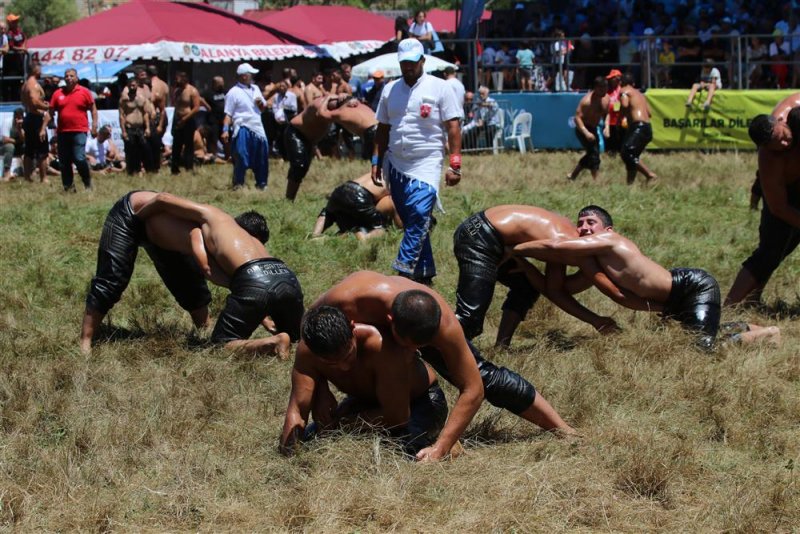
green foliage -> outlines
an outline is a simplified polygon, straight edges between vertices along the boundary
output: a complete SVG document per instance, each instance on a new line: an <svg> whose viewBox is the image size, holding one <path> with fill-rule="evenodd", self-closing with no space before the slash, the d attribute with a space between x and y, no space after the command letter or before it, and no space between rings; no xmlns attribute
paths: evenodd
<svg viewBox="0 0 800 534"><path fill-rule="evenodd" d="M22 16L20 23L23 29L29 37L43 33L76 20L79 14L74 0L12 0L6 9L7 13L14 13Z"/></svg>

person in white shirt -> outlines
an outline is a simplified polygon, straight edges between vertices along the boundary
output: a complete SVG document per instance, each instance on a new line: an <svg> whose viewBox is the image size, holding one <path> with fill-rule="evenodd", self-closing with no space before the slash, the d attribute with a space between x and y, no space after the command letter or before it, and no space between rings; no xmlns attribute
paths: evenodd
<svg viewBox="0 0 800 534"><path fill-rule="evenodd" d="M393 202L405 229L398 254L392 266L400 275L428 285L436 273L429 235L433 221L432 211L437 204L445 140L448 144L450 165L445 174L445 182L452 187L461 180L461 136L460 121L464 111L446 81L424 74L424 48L417 39L405 39L398 44L398 56L403 77L388 84L382 93L377 112L378 125L372 162L372 178L376 185L383 184L384 176L388 177Z"/></svg>
<svg viewBox="0 0 800 534"><path fill-rule="evenodd" d="M233 178L233 189L240 189L244 184L245 174L248 168L253 170L257 189L266 190L268 175L268 159L269 147L267 137L261 119L261 113L267 106L260 89L252 81L252 75L260 72L248 63L242 63L237 69L238 83L228 91L225 98L222 142L227 143L232 131L231 151L234 163Z"/></svg>
<svg viewBox="0 0 800 534"><path fill-rule="evenodd" d="M104 125L98 131L96 137L88 137L86 143L85 150L87 162L93 171L108 172L120 172L125 169L124 164L116 146L111 139L112 135L111 129L108 125Z"/></svg>
<svg viewBox="0 0 800 534"><path fill-rule="evenodd" d="M721 75L719 69L714 66L713 60L709 58L705 60L702 71L701 81L693 85L687 98L686 107L691 108L694 99L697 93L704 90L708 92L706 100L703 106L704 111L708 111L711 107L714 95L716 91L722 88Z"/></svg>
<svg viewBox="0 0 800 534"><path fill-rule="evenodd" d="M479 97L473 118L462 130L462 137L464 140L464 147L475 148L482 146L491 146L494 136L501 124L501 118L500 114L503 113L495 99L489 96L489 89L485 86L481 86L478 91Z"/></svg>
<svg viewBox="0 0 800 534"><path fill-rule="evenodd" d="M415 15L415 17L409 28L409 36L418 40L423 46L425 53L429 53L434 47L433 36L434 29L431 23L426 20L426 13L420 10Z"/></svg>
<svg viewBox="0 0 800 534"><path fill-rule="evenodd" d="M285 80L281 80L276 84L274 96L272 98L272 107L273 117L276 125L274 134L273 147L282 156L286 155L282 142L286 126L289 122L298 112L298 104L297 95L293 92L289 90L289 86Z"/></svg>
<svg viewBox="0 0 800 534"><path fill-rule="evenodd" d="M463 107L466 91L462 82L456 77L455 68L451 67L446 67L444 70L445 80L452 89L455 95L458 104Z"/></svg>

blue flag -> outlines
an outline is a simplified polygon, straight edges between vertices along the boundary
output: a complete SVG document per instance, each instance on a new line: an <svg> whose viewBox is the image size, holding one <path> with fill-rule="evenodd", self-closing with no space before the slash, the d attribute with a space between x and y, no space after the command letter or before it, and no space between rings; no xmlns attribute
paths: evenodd
<svg viewBox="0 0 800 534"><path fill-rule="evenodd" d="M461 10L461 16L457 30L457 38L471 39L476 37L478 27L485 5L485 0L463 0Z"/></svg>

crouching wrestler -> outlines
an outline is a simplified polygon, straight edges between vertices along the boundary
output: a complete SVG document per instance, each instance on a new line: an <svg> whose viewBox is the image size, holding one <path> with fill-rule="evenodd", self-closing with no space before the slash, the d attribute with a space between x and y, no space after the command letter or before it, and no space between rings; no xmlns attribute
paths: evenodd
<svg viewBox="0 0 800 534"><path fill-rule="evenodd" d="M394 223L397 227L402 228L402 223L395 210L389 191L382 185L374 185L370 174L365 174L355 180L349 181L336 187L329 196L326 206L319 214L313 230L312 237L321 237L325 231L335 223L339 229L339 233L354 232L359 241L382 235L388 225Z"/></svg>
<svg viewBox="0 0 800 534"><path fill-rule="evenodd" d="M279 447L281 452L287 455L294 453L301 441L334 429L381 428L400 441L405 453L412 458L421 450L435 442L447 419L448 411L445 397L437 382L435 373L414 351L395 342L391 333L370 325L353 323L339 308L321 305L307 313L302 326L302 339L297 348L292 375L292 388ZM348 396L338 403L328 386L329 382ZM314 423L307 425L309 414L313 415ZM461 449L457 441L450 452Z"/></svg>

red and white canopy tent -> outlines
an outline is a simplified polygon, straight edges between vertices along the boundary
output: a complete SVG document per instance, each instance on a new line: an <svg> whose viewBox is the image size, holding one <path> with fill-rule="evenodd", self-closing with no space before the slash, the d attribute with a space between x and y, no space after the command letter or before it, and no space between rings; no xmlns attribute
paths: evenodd
<svg viewBox="0 0 800 534"><path fill-rule="evenodd" d="M309 42L267 27L257 22L202 3L155 0L132 0L132 1L37 36L28 41L32 57L44 64L79 63L98 63L119 60L155 59L165 61L224 62L237 61L278 60L294 57L314 58L325 54Z"/></svg>
<svg viewBox="0 0 800 534"><path fill-rule="evenodd" d="M343 6L299 5L287 9L276 11L251 11L247 16L276 31L289 34L318 46L338 61L351 56L375 51L394 37L394 20L356 7Z"/></svg>

